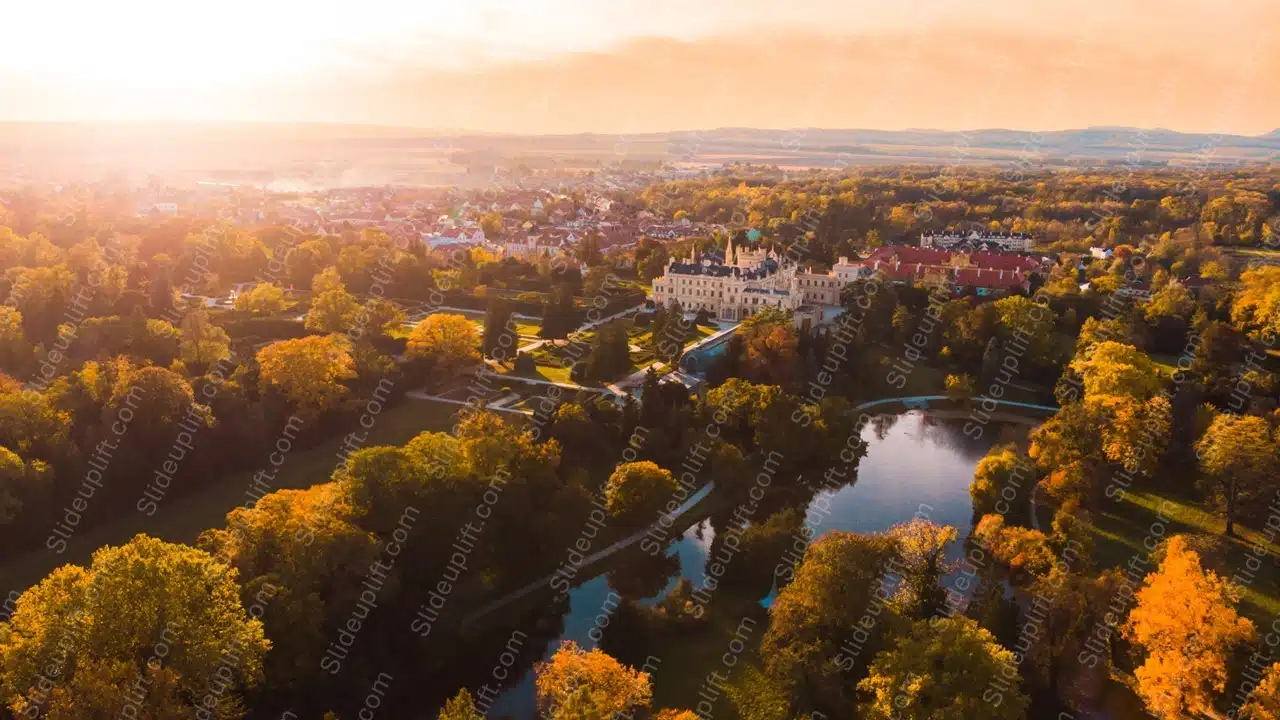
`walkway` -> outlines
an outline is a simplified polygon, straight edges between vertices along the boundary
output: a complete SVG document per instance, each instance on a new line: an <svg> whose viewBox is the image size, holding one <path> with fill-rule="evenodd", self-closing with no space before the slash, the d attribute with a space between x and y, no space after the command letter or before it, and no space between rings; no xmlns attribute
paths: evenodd
<svg viewBox="0 0 1280 720"><path fill-rule="evenodd" d="M462 406L473 406L470 402L452 399L430 394L422 390L413 390L405 392L405 397L412 399L431 401ZM497 406L491 403L485 406L486 410L498 412L505 412L530 416L534 415L534 411Z"/></svg>
<svg viewBox="0 0 1280 720"><path fill-rule="evenodd" d="M900 403L909 409L925 409L930 401L958 401L955 397L943 395L933 395L929 396L918 396L895 398L887 398L865 402L853 408L859 410L880 405L894 403ZM1056 412L1060 409L1056 406L1048 406L996 399L987 397L970 397L970 401L990 402L1000 405L1038 410L1048 412Z"/></svg>
<svg viewBox="0 0 1280 720"><path fill-rule="evenodd" d="M596 552L574 565L575 570L588 566L638 542L651 531L663 525L663 520L667 520L666 524L672 526L699 502L712 492L715 482L709 482L691 496L671 514L662 516L651 525ZM463 625L473 622L550 584L560 570L534 581L482 607L462 620Z"/></svg>

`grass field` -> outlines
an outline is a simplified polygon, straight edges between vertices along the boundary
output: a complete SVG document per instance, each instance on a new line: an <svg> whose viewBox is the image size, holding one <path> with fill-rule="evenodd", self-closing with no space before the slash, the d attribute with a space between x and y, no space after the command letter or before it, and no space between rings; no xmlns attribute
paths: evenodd
<svg viewBox="0 0 1280 720"><path fill-rule="evenodd" d="M58 555L42 549L9 559L0 566L0 595L11 589L22 589L38 581L58 566L68 563L86 564L99 546L123 544L139 533L145 533L172 542L193 543L204 529L224 526L227 513L244 502L246 489L250 486L255 470L231 474L220 481L184 497L167 499L152 518L126 509L115 520L79 532L68 544L67 552ZM365 447L383 444L403 444L421 432L447 430L452 427L459 406L407 398L377 416ZM299 489L326 482L338 461L343 438L337 437L306 450L294 450L286 458L272 484L274 489Z"/></svg>
<svg viewBox="0 0 1280 720"><path fill-rule="evenodd" d="M514 320L512 321L519 336L531 338L536 338L541 328L541 324L537 322L525 320Z"/></svg>
<svg viewBox="0 0 1280 720"><path fill-rule="evenodd" d="M1280 553L1280 546L1269 542L1264 535L1237 522L1236 530L1240 537L1227 539L1222 535L1224 520L1205 510L1192 500L1166 493L1128 491L1123 500L1112 501L1094 516L1095 555L1101 567L1124 567L1136 555L1147 556L1144 542L1149 535L1204 534L1221 537L1226 545L1225 556L1218 563L1208 559L1206 566L1229 579L1238 572L1243 579L1248 577L1245 562L1255 544L1260 544L1272 559ZM1272 618L1280 614L1280 576L1273 561L1264 559L1252 582L1238 585L1241 591L1240 611L1261 627L1269 626ZM1152 543L1162 538L1153 537Z"/></svg>

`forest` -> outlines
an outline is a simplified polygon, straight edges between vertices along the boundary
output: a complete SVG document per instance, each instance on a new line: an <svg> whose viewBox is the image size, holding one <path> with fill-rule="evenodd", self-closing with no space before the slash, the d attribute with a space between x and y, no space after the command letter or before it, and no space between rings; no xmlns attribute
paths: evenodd
<svg viewBox="0 0 1280 720"><path fill-rule="evenodd" d="M1274 571L1280 525L1280 183L1269 169L1194 173L1159 170L1028 172L899 168L777 176L748 169L616 194L616 203L672 221L689 218L717 226L705 236L663 243L648 237L620 256L584 242L573 262L520 261L480 249L445 256L371 228L319 236L272 221L244 227L220 218L140 219L123 210L127 200L90 186L0 196L0 484L1 700L13 717L253 718L488 717L495 692L530 678L537 716L548 720L909 718L1184 717L1280 718L1280 575ZM496 354L515 306L539 315L542 339L556 348L585 342L576 380L606 379L628 369L629 325L619 319L574 339L594 296L629 304L670 258L749 239L817 267L915 239L922 231L966 226L1030 233L1049 262L1027 291L996 299L863 279L844 286L836 319L814 328L773 310L746 319L695 390L648 373L637 396L618 402L582 386L521 415L414 398L415 390L466 386ZM1046 408L1029 429L996 442L978 462L968 489L973 517L968 534L923 513L870 534L822 526L822 502L852 485L884 418L859 406L911 395L941 395L969 437L990 432L999 400ZM248 500L183 543L163 539L148 524L249 472ZM611 600L591 644L561 643L572 588L603 574ZM647 313L653 356L676 363L691 325L678 307ZM693 518L710 526L702 581L677 580L681 559L672 549ZM141 531L76 563L61 559L78 537L132 515ZM314 449L343 442L295 487L278 487L276 474ZM20 583L2 565L25 553L48 558L50 571ZM378 434L404 412L413 427L393 442ZM484 307L487 319L474 324L456 308ZM660 685L678 675L693 683L678 693ZM627 283L615 299L605 278Z"/></svg>

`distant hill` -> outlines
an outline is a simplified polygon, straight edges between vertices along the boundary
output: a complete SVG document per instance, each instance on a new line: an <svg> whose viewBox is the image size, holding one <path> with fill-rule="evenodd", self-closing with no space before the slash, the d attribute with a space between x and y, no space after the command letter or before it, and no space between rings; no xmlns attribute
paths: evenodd
<svg viewBox="0 0 1280 720"><path fill-rule="evenodd" d="M798 128L789 130L737 128L640 134L511 135L394 127L331 124L69 123L0 123L0 168L7 169L6 181L59 180L99 177L106 173L180 175L187 177L303 178L321 184L475 184L489 181L492 167L526 164L532 167L595 167L623 160L714 165L737 163L819 168L897 164L1021 165L1030 167L1111 166L1207 168L1276 161L1280 156L1280 129L1261 136L1216 135L1124 127L1092 127L1073 130L1034 132L995 128L969 131Z"/></svg>

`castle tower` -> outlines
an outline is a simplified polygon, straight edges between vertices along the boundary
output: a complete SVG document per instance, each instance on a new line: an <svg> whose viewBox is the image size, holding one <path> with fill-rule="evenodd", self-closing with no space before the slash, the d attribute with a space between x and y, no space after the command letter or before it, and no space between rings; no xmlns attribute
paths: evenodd
<svg viewBox="0 0 1280 720"><path fill-rule="evenodd" d="M736 262L731 233L728 239L725 252L725 264L731 266L736 265Z"/></svg>

